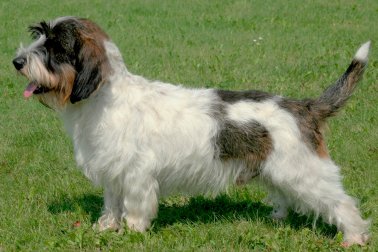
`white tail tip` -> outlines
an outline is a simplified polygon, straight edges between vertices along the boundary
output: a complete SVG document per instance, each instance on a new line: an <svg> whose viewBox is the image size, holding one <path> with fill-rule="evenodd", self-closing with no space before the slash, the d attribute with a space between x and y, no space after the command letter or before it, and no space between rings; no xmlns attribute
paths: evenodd
<svg viewBox="0 0 378 252"><path fill-rule="evenodd" d="M358 50L354 57L354 59L359 60L357 61L367 62L368 58L369 51L371 43L371 41L367 41L369 42L364 43Z"/></svg>

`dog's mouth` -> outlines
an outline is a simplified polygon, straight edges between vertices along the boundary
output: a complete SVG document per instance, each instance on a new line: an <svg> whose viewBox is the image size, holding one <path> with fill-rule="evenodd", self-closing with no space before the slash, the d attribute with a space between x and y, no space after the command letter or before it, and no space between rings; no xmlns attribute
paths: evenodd
<svg viewBox="0 0 378 252"><path fill-rule="evenodd" d="M39 85L37 81L31 81L27 86L25 89L23 94L25 98L29 98L30 97L34 94L40 94L49 92L50 90L49 88Z"/></svg>

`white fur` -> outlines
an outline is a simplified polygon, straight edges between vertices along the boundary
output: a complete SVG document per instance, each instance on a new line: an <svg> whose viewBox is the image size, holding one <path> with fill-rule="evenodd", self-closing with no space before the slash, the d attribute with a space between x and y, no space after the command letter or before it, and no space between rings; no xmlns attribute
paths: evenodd
<svg viewBox="0 0 378 252"><path fill-rule="evenodd" d="M21 43L20 47L17 52L18 55L25 53L30 54L30 52L37 52L37 48L44 44L46 40L46 36L44 35L42 35L37 38L39 39L37 39L27 47L25 48Z"/></svg>
<svg viewBox="0 0 378 252"><path fill-rule="evenodd" d="M364 43L358 50L354 57L355 59L360 61L365 62L368 60L368 56L371 43L371 41L367 41L369 42Z"/></svg>

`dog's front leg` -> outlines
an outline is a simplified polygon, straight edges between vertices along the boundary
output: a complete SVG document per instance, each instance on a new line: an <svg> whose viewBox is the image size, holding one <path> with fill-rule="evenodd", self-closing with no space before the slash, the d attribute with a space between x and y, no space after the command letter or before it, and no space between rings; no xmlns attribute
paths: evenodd
<svg viewBox="0 0 378 252"><path fill-rule="evenodd" d="M108 229L115 230L119 230L120 228L121 213L122 209L120 202L121 197L121 193L111 189L111 187L105 187L104 198L104 208L102 216L99 218L98 223L98 227L99 231L107 230Z"/></svg>
<svg viewBox="0 0 378 252"><path fill-rule="evenodd" d="M143 174L133 174L126 177L125 182L122 218L126 219L129 229L139 232L143 232L150 228L152 219L156 217L158 210L159 185L156 179L151 176Z"/></svg>

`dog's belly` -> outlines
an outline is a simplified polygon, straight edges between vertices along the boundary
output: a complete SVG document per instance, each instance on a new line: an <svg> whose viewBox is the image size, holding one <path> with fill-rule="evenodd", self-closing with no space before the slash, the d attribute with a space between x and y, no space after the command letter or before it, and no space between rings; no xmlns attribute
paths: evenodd
<svg viewBox="0 0 378 252"><path fill-rule="evenodd" d="M226 189L228 185L234 183L241 184L246 182L256 174L256 170L246 166L244 161L235 159L221 159L219 154L215 147L210 127L202 127L197 129L191 129L197 132L185 135L176 126L176 130L170 129L165 132L161 130L157 136L155 132L141 132L133 131L143 137L136 138L131 134L124 134L120 131L105 129L105 132L112 132L111 137L106 133L83 131L79 137L73 137L75 156L78 165L83 171L86 176L96 184L105 185L111 183L122 183L132 176L147 177L158 182L160 196L169 195L175 193L180 193L193 195L198 194L216 194Z"/></svg>
<svg viewBox="0 0 378 252"><path fill-rule="evenodd" d="M206 194L215 195L225 190L230 184L237 183L244 181L247 182L252 176L248 175L247 168L244 162L236 160L232 161L223 161L214 159L212 160L206 160L206 157L202 159L200 157L193 159L187 160L187 164L183 163L174 167L168 167L160 171L157 177L160 187L160 192L163 196L178 193L193 195L200 194Z"/></svg>
<svg viewBox="0 0 378 252"><path fill-rule="evenodd" d="M193 195L200 194L216 194L226 189L228 185L233 183L242 184L248 182L251 178L257 174L257 170L252 170L246 166L244 161L238 160L222 160L214 156L214 149L209 148L206 152L202 147L194 151L174 143L170 143L157 149L149 147L141 148L143 151L131 147L135 145L126 143L123 146L129 146L129 148L116 148L115 144L113 148L102 146L92 146L88 145L88 141L84 141L75 147L75 155L78 166L82 168L85 175L95 183L105 185L111 183L122 183L129 180L128 177L143 177L152 179L159 183L159 194L164 196L176 193L180 193Z"/></svg>

